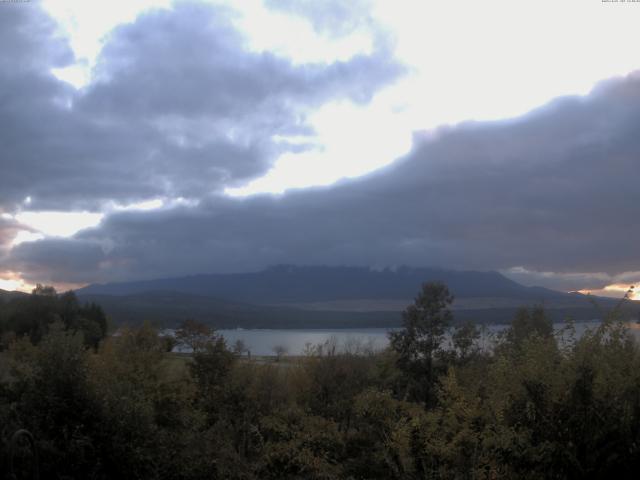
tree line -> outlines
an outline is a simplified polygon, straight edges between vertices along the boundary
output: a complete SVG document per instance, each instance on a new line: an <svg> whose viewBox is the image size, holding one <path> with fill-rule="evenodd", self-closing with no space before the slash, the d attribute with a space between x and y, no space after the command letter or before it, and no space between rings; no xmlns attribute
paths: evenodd
<svg viewBox="0 0 640 480"><path fill-rule="evenodd" d="M172 346L149 323L94 340L97 329L86 320L102 325L97 307L77 305L64 313L70 297L39 291L29 300L3 308L0 395L1 454L5 465L13 454L16 475L29 475L35 466L27 445L10 452L11 433L23 428L30 431L37 445L41 478L105 479L119 478L138 479L530 479L635 478L640 465L640 350L629 329L614 311L597 327L578 337L571 322L557 332L541 307L521 309L490 351L482 348L477 327L469 323L450 331L452 296L444 284L427 283L403 314L403 328L390 334L390 347L380 352L357 343L341 346L332 341L309 347L304 355L278 362L247 360L211 329L193 322L184 322L176 340L194 347L192 356L167 352ZM25 319L35 312L45 321L37 327ZM447 331L451 333L451 346L444 345ZM19 308L32 309L20 317Z"/></svg>

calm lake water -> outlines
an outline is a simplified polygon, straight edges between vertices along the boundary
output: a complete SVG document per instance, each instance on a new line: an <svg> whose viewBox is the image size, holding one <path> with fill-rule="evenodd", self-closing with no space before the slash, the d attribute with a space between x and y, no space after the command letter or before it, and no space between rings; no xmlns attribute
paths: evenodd
<svg viewBox="0 0 640 480"><path fill-rule="evenodd" d="M337 343L338 348L349 348L354 349L357 345L364 346L378 350L384 349L388 344L387 333L392 329L376 328L366 329L336 329L332 330L316 329L246 329L220 330L216 331L223 336L231 348L237 340L242 340L252 355L274 355L274 347L279 346L284 347L289 355L302 355L308 346L323 344L328 341ZM480 341L483 348L491 348L496 334L505 329L507 325L490 325L485 328ZM576 336L581 336L587 328L595 328L600 322L593 322L575 323ZM630 324L630 330L640 340L640 328L634 324ZM566 324L553 324L558 333Z"/></svg>

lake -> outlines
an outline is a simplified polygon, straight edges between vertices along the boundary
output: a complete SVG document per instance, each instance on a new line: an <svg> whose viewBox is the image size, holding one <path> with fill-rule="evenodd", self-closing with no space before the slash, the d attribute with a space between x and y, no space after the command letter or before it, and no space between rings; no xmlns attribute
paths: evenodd
<svg viewBox="0 0 640 480"><path fill-rule="evenodd" d="M377 328L365 328L363 329L226 329L217 330L225 339L228 345L232 348L236 341L241 340L252 354L261 356L274 355L274 347L283 346L288 355L299 355L303 354L308 345L319 345L328 341L335 342L339 348L349 347L353 348L357 345L365 346L378 350L384 349L388 344L387 333L393 329ZM481 337L481 346L486 349L491 348L496 334L505 329L508 325L487 325ZM575 323L576 335L581 336L587 328L594 328L600 323L599 321ZM635 324L630 324L630 329L635 336L640 339L640 328ZM557 333L566 325L563 323L553 324ZM445 342L449 342L448 337Z"/></svg>

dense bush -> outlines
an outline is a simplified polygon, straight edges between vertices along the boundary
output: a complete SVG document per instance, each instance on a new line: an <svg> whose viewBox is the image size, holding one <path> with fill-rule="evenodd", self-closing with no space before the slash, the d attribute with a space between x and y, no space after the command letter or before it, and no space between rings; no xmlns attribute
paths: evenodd
<svg viewBox="0 0 640 480"><path fill-rule="evenodd" d="M449 345L443 332L449 327L448 293L443 286L428 286L407 314L405 330L395 335L388 350L376 353L365 345L339 346L334 342L309 347L305 355L279 361L241 358L214 331L198 337L198 351L192 356L168 353L166 343L149 324L102 340L97 348L83 336L88 332L58 310L39 327L18 330L0 359L7 367L0 386L0 422L2 426L2 453L6 458L8 435L22 427L34 434L40 451L41 478L113 479L458 479L635 478L640 467L640 350L625 325L610 317L600 326L576 339L570 322L562 332L554 332L542 308L522 309L491 351L479 348L479 333L471 324L454 331ZM22 306L39 310L49 300L38 300ZM12 305L13 319L30 318L31 313L20 316L18 305ZM69 297L70 311L80 311ZM12 319L20 325L33 324Z"/></svg>
<svg viewBox="0 0 640 480"><path fill-rule="evenodd" d="M0 350L7 347L12 340L19 337L28 337L33 344L37 344L49 331L51 325L57 322L61 322L66 330L74 332L80 332L85 345L96 348L101 340L106 336L108 328L107 319L101 307L92 302L81 306L75 294L71 291L58 295L54 288L38 285L30 295L17 296L4 303L0 302Z"/></svg>

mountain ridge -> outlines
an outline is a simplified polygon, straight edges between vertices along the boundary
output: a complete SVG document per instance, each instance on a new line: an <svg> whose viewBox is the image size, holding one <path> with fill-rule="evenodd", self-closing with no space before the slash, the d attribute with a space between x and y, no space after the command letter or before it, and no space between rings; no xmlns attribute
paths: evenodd
<svg viewBox="0 0 640 480"><path fill-rule="evenodd" d="M430 281L443 281L456 297L500 297L524 299L534 301L538 300L568 298L571 294L539 287L526 287L495 271L461 271L427 267L416 268L404 267L375 270L365 267L343 267L277 265L258 272L221 274L202 274L142 281L95 284L76 290L79 295L95 294L126 295L151 291L168 291L215 297L229 301L245 302L253 304L271 304L317 302L365 298L392 299L411 299L416 295L422 283Z"/></svg>
<svg viewBox="0 0 640 480"><path fill-rule="evenodd" d="M80 299L100 303L116 323L138 323L143 320L153 320L165 325L174 325L184 318L192 318L209 323L218 328L329 328L394 327L401 325L401 312L413 301L423 282L442 281L448 286L455 298L452 308L456 322L470 320L480 323L508 323L519 307L539 304L544 306L552 320L561 321L570 316L579 322L601 318L601 313L592 303L593 299L606 310L612 308L618 300L557 291L539 287L526 287L497 272L461 271L424 267L420 268L404 267L376 270L365 267L347 267L277 265L258 272L223 274L205 274L150 280L89 285L76 291ZM640 304L634 302L629 307L637 314L640 310Z"/></svg>

